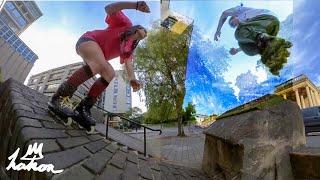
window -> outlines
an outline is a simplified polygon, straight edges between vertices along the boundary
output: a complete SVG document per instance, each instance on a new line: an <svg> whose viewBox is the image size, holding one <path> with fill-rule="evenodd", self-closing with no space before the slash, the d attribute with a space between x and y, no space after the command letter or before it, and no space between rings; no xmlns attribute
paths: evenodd
<svg viewBox="0 0 320 180"><path fill-rule="evenodd" d="M22 28L25 27L25 26L27 23L23 16L21 14L16 8L12 2L8 1L5 3L5 7L10 14L18 23Z"/></svg>
<svg viewBox="0 0 320 180"><path fill-rule="evenodd" d="M33 79L32 78L31 83L33 83L37 82L38 79Z"/></svg>
<svg viewBox="0 0 320 180"><path fill-rule="evenodd" d="M21 55L24 57L28 57L26 56L28 55L30 51L29 48L26 48L22 53Z"/></svg>
<svg viewBox="0 0 320 180"><path fill-rule="evenodd" d="M13 46L14 42L18 40L18 37L16 36L11 36L13 37L9 38L8 43Z"/></svg>
<svg viewBox="0 0 320 180"><path fill-rule="evenodd" d="M1 19L3 20L5 24L9 24L11 22L10 18L11 19L7 14L5 11L2 11L0 15Z"/></svg>
<svg viewBox="0 0 320 180"><path fill-rule="evenodd" d="M61 77L61 73L59 72L60 73L51 74L49 78L50 80L55 79L57 79Z"/></svg>
<svg viewBox="0 0 320 180"><path fill-rule="evenodd" d="M31 51L26 58L31 61L32 57L33 57L33 53Z"/></svg>
<svg viewBox="0 0 320 180"><path fill-rule="evenodd" d="M45 89L46 90L56 90L59 86L59 84L49 84L51 85L47 85Z"/></svg>
<svg viewBox="0 0 320 180"><path fill-rule="evenodd" d="M39 82L43 82L45 78L45 76L42 76L39 81Z"/></svg>
<svg viewBox="0 0 320 180"><path fill-rule="evenodd" d="M14 10L15 8L15 7L12 2L9 2L9 1L5 3L5 8L8 10Z"/></svg>
<svg viewBox="0 0 320 180"><path fill-rule="evenodd" d="M171 29L171 28L177 21L178 20L173 17L169 16L161 23L162 26L167 28L170 29Z"/></svg>
<svg viewBox="0 0 320 180"><path fill-rule="evenodd" d="M127 103L126 101L127 104L131 104L131 99L129 98L127 98Z"/></svg>
<svg viewBox="0 0 320 180"><path fill-rule="evenodd" d="M12 31L17 32L18 31L18 27L13 23L11 22L7 25L10 27Z"/></svg>
<svg viewBox="0 0 320 180"><path fill-rule="evenodd" d="M131 97L131 87L128 85L127 84L126 91L126 95L127 97Z"/></svg>
<svg viewBox="0 0 320 180"><path fill-rule="evenodd" d="M4 34L3 38L8 42L9 38L14 35L12 31L8 31Z"/></svg>
<svg viewBox="0 0 320 180"><path fill-rule="evenodd" d="M22 43L17 50L21 55L22 53L27 47L25 44L20 41L17 41L19 42L15 42L17 43L21 42Z"/></svg>
<svg viewBox="0 0 320 180"><path fill-rule="evenodd" d="M4 26L0 29L0 33L2 37L4 36L9 29L8 26Z"/></svg>
<svg viewBox="0 0 320 180"><path fill-rule="evenodd" d="M21 40L17 38L17 40L13 43L13 47L20 53L21 53L19 50L19 46L21 46L23 44Z"/></svg>
<svg viewBox="0 0 320 180"><path fill-rule="evenodd" d="M40 13L36 8L32 1L22 1L26 6L27 8L35 18L39 17L41 14Z"/></svg>

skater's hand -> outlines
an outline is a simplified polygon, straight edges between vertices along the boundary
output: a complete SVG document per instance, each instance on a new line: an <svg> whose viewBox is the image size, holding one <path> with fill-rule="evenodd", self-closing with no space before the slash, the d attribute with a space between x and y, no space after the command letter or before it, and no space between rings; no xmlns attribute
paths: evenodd
<svg viewBox="0 0 320 180"><path fill-rule="evenodd" d="M130 80L130 83L133 89L133 92L135 92L139 90L141 85L140 86L140 82L138 80L134 79Z"/></svg>
<svg viewBox="0 0 320 180"><path fill-rule="evenodd" d="M214 36L214 40L216 41L220 40L217 38L220 38L221 32L220 31L216 31L215 35Z"/></svg>
<svg viewBox="0 0 320 180"><path fill-rule="evenodd" d="M231 48L229 52L231 55L234 55L238 53L239 52L237 48Z"/></svg>
<svg viewBox="0 0 320 180"><path fill-rule="evenodd" d="M137 1L137 10L142 11L140 12L150 13L150 9L148 5L147 5L145 1Z"/></svg>

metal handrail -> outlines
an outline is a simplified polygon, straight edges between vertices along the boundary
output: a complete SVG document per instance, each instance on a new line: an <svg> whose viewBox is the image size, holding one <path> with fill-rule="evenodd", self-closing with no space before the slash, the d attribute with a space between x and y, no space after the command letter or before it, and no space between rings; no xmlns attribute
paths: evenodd
<svg viewBox="0 0 320 180"><path fill-rule="evenodd" d="M111 120L111 118L117 116L121 118L119 119L122 119L134 124L138 125L142 127L143 127L144 131L144 156L146 156L146 129L153 131L159 131L159 135L163 134L161 129L154 129L147 126L141 124L137 122L131 120L121 115L116 113L112 113L106 110L105 109L98 106L94 106L97 108L107 113L108 115L107 121L106 124L106 139L108 139L108 130L109 120Z"/></svg>

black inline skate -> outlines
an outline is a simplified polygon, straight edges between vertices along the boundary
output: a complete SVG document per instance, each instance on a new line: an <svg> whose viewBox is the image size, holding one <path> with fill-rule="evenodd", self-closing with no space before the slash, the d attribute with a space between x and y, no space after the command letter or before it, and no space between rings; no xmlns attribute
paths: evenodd
<svg viewBox="0 0 320 180"><path fill-rule="evenodd" d="M77 88L74 87L70 85L66 82L63 82L59 87L56 93L52 96L51 100L48 104L49 111L55 116L59 119L66 125L70 126L72 123L72 118L74 115L72 104L69 98L71 97L76 90Z"/></svg>
<svg viewBox="0 0 320 180"><path fill-rule="evenodd" d="M90 134L94 133L95 125L95 121L91 114L91 109L95 103L95 100L92 98L87 96L87 97L82 100L75 109L74 112L74 118L73 118L78 124L80 128L82 127L86 129L88 134Z"/></svg>

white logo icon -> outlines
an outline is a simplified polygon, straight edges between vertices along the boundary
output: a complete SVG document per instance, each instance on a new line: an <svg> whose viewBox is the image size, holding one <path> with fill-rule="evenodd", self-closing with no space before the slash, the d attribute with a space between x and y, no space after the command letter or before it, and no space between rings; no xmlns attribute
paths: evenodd
<svg viewBox="0 0 320 180"><path fill-rule="evenodd" d="M16 160L20 150L20 148L19 148L7 159L10 160L9 166L5 168L8 170L12 168L12 169L17 171L24 170L30 171L31 170L35 171L44 172L45 171L50 172L50 171L55 174L63 172L63 168L62 170L54 170L54 165L50 164L40 164L38 167L38 163L34 161L42 159L44 157L42 153L43 143L41 143L40 142L39 147L37 143L32 144L34 145L29 145L27 151L25 155L20 158L21 161L30 161L27 165L24 163L22 163L16 164Z"/></svg>

